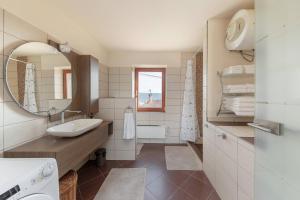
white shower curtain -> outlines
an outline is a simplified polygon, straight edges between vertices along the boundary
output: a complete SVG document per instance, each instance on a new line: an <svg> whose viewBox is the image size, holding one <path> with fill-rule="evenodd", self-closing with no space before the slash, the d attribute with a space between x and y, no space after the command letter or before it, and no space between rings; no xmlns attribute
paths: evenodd
<svg viewBox="0 0 300 200"><path fill-rule="evenodd" d="M30 63L31 64L26 64L25 79L24 97L23 106L25 109L31 112L36 112L38 111L36 102L35 83L35 67L34 65Z"/></svg>
<svg viewBox="0 0 300 200"><path fill-rule="evenodd" d="M199 136L199 131L197 115L196 108L196 96L195 92L196 92L195 80L196 78L195 71L193 71L193 61L188 59L187 63L187 67L185 81L184 97L183 102L183 106L181 124L181 129L180 134L181 140L195 142L196 140Z"/></svg>

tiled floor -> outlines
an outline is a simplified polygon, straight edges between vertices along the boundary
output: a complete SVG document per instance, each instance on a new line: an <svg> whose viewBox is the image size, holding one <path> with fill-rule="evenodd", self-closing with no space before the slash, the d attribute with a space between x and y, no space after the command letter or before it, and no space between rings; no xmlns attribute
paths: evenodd
<svg viewBox="0 0 300 200"><path fill-rule="evenodd" d="M82 167L79 171L77 196L79 200L88 200L93 199L111 168L120 168L143 167L147 168L146 187L144 200L220 200L220 199L202 171L167 171L166 168L164 153L164 144L145 144L142 149L141 152L136 161L107 161L105 167L97 168L92 161L90 161Z"/></svg>

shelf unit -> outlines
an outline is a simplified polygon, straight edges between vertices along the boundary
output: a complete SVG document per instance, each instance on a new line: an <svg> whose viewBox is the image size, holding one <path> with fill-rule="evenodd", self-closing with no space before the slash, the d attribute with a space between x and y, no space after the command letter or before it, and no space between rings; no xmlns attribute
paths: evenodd
<svg viewBox="0 0 300 200"><path fill-rule="evenodd" d="M222 94L221 99L220 106L218 110L217 115L218 116L221 114L232 114L236 115L234 111L224 109L224 103L225 97L235 97L250 96L254 96L255 92L256 91L234 92L224 92L224 85L225 87L224 80L225 78L229 78L240 77L240 78L247 77L254 77L255 73L253 72L245 72L245 70L240 71L242 72L227 73L224 73L224 71L220 72L217 72L217 74L219 78L221 86ZM247 117L251 117L249 116L238 115L236 116Z"/></svg>

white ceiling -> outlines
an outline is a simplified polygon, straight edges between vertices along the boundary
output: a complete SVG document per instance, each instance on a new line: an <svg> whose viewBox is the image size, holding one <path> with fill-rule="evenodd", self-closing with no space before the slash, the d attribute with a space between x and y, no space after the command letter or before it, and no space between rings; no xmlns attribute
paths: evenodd
<svg viewBox="0 0 300 200"><path fill-rule="evenodd" d="M83 0L52 0L53 3L62 10L68 16L74 20L83 27L94 37L98 40L101 45L112 51L121 51L125 50L132 51L194 51L202 46L203 34L203 30L207 19L214 17L226 16L230 17L234 12L241 8L253 8L254 3L253 0Z"/></svg>

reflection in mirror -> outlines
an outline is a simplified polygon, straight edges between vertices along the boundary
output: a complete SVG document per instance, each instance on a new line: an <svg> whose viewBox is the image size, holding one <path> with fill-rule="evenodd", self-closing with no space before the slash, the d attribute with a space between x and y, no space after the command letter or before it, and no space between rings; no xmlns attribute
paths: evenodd
<svg viewBox="0 0 300 200"><path fill-rule="evenodd" d="M7 61L6 70L6 82L9 90L12 96L19 106L31 113L44 116L56 114L67 108L70 104L72 100L72 81L71 64L65 56L56 49L48 44L37 42L30 42L20 46L14 50Z"/></svg>

